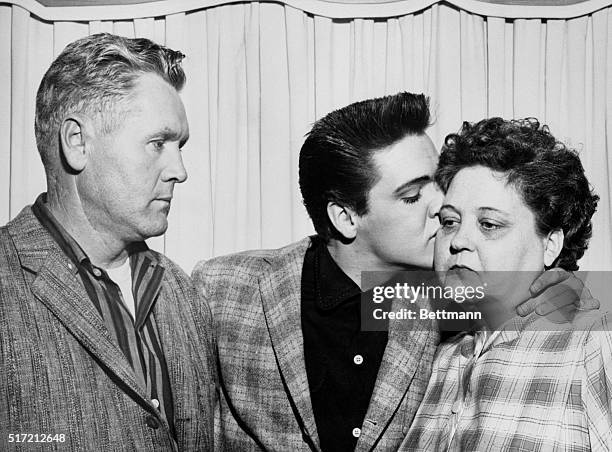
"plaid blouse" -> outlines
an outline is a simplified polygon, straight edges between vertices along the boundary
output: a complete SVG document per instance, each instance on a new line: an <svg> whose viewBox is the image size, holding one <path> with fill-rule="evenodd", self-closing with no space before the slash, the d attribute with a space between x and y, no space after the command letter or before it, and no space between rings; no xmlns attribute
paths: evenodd
<svg viewBox="0 0 612 452"><path fill-rule="evenodd" d="M436 354L432 374L424 399L400 450L415 451L612 451L612 313L603 314L597 310L578 314L572 325L560 326L534 314L526 318L515 318L493 333L463 333L440 345Z"/></svg>

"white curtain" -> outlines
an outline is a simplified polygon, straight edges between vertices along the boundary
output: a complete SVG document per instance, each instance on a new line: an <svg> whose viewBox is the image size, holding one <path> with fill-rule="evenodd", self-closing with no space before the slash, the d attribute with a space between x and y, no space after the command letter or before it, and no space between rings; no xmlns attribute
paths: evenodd
<svg viewBox="0 0 612 452"><path fill-rule="evenodd" d="M406 11L391 17L366 18L369 6L331 4L317 0L270 2L192 1L160 3L168 15L148 3L128 11L124 8L42 8L31 0L0 3L0 224L9 220L46 188L43 170L36 150L33 129L35 92L45 69L68 42L91 33L106 31L131 37L147 37L185 53L188 82L182 94L190 123L191 138L183 153L190 179L176 190L167 234L150 242L190 272L197 260L245 249L282 246L313 232L300 198L297 182L297 159L304 136L316 119L350 102L405 90L431 95L436 121L429 133L438 147L447 133L457 131L463 120L473 121L497 115L507 118L534 116L549 125L553 134L578 149L594 188L602 199L594 220L594 236L589 250L580 267L587 270L612 270L612 201L610 194L612 163L612 7L599 1L586 2L579 17L559 18L561 9L519 7L479 11L473 11L474 1L428 2L424 8L414 11L414 2L401 1L378 5L377 16L384 15L386 4ZM182 12L175 10L180 4L190 6ZM347 18L350 7L357 18ZM133 10L135 19L125 18Z"/></svg>

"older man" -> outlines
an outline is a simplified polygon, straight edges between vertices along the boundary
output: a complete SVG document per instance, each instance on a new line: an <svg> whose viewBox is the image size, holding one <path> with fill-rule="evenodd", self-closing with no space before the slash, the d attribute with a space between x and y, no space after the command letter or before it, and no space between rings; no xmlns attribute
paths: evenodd
<svg viewBox="0 0 612 452"><path fill-rule="evenodd" d="M190 134L184 108L178 93L186 80L180 65L182 54L144 39L128 39L100 33L68 44L44 75L37 94L35 128L37 144L46 171L47 191L0 230L0 434L0 449L31 446L33 441L68 450L211 450L216 376L208 305L199 298L187 275L166 257L147 248L144 240L164 233L175 186L187 178L180 151Z"/></svg>

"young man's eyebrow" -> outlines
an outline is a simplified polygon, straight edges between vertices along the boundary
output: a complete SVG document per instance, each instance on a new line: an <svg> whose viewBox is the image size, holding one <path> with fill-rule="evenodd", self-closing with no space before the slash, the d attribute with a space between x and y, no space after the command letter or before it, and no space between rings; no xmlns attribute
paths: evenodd
<svg viewBox="0 0 612 452"><path fill-rule="evenodd" d="M424 185L430 182L432 182L432 180L431 176L425 175L411 180L401 185L394 190L394 194L397 195L401 194L404 191L408 188L409 188L415 185Z"/></svg>

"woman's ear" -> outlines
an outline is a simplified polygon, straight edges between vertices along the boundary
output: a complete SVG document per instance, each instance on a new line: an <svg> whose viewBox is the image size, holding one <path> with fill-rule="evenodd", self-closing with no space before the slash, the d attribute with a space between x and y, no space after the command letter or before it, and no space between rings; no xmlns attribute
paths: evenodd
<svg viewBox="0 0 612 452"><path fill-rule="evenodd" d="M73 117L65 118L60 127L60 138L61 146L60 151L66 164L75 172L78 173L84 169L87 163L87 158L86 139L84 131L84 124L79 118Z"/></svg>
<svg viewBox="0 0 612 452"><path fill-rule="evenodd" d="M563 248L564 238L564 234L561 229L557 229L550 232L547 236L545 240L544 259L544 263L547 268L552 266L554 262L557 258Z"/></svg>
<svg viewBox="0 0 612 452"><path fill-rule="evenodd" d="M349 208L344 207L334 202L328 202L327 207L327 213L331 222L337 231L346 239L351 240L355 238L357 233L357 229L355 220L356 214Z"/></svg>

